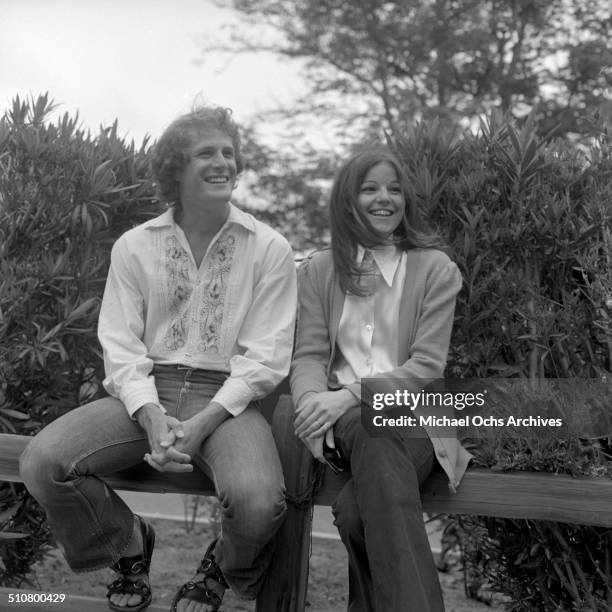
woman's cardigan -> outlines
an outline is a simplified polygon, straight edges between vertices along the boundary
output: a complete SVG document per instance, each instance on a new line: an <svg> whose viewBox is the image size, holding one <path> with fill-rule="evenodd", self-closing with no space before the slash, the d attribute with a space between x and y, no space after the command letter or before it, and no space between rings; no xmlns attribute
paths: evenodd
<svg viewBox="0 0 612 612"><path fill-rule="evenodd" d="M389 372L377 374L373 378L395 379L406 389L411 379L429 380L442 378L446 362L452 327L456 296L461 287L461 278L458 268L443 252L432 249L413 249L406 252L406 276L400 304L398 338L398 367ZM291 371L291 386L294 405L308 392L329 391L328 381L336 352L336 339L345 298L334 270L331 250L327 249L316 253L304 262L298 271L299 299L296 345ZM464 473L471 456L461 445L456 437L449 436L447 427L442 438L436 428L425 426L426 431L432 442L437 460L449 478L449 487L454 491ZM360 382L347 386L358 398L361 393Z"/></svg>

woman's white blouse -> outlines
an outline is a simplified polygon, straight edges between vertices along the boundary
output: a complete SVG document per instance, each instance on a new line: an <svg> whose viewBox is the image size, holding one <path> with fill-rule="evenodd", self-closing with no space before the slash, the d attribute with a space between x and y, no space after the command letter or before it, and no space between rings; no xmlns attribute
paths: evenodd
<svg viewBox="0 0 612 612"><path fill-rule="evenodd" d="M378 373L392 370L398 366L398 321L400 305L406 273L406 254L393 245L366 252L360 245L358 249L357 262L367 264L371 252L375 265L374 274L375 291L370 295L363 297L352 295L346 296L338 330L336 343L338 349L331 373L331 378L337 385L345 386Z"/></svg>

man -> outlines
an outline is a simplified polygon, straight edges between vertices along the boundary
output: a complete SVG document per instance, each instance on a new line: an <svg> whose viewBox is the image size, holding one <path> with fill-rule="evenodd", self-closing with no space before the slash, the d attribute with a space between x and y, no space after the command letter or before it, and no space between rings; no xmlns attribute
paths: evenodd
<svg viewBox="0 0 612 612"><path fill-rule="evenodd" d="M254 402L270 393L289 371L296 306L295 269L291 250L284 237L234 206L229 200L243 166L238 129L227 109L203 107L172 122L154 149L152 167L160 197L173 205L164 214L125 233L114 245L98 328L105 359L105 387L111 396L71 411L46 427L32 440L22 458L21 473L28 488L45 509L52 530L72 569L80 572L110 565L119 575L108 589L109 607L114 610L143 610L151 601L148 570L155 539L154 530L139 517L98 477L145 460L157 470L173 472L192 471L194 463L213 480L222 506L222 535L211 543L195 576L178 590L172 609L181 612L216 611L229 584L241 598L255 599L269 561L271 540L285 512L283 473L269 426Z"/></svg>

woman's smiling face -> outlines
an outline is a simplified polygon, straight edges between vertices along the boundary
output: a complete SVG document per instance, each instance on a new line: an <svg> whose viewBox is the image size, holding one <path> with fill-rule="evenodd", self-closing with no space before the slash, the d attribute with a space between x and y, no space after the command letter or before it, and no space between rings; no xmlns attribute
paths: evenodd
<svg viewBox="0 0 612 612"><path fill-rule="evenodd" d="M399 178L395 169L389 162L383 161L373 166L367 173L362 181L357 200L357 207L375 230L388 239L400 224L404 216L406 205Z"/></svg>

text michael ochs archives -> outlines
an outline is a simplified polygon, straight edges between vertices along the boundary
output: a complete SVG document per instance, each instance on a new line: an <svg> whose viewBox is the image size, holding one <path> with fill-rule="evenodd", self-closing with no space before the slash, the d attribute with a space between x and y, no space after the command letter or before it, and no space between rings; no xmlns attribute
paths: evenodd
<svg viewBox="0 0 612 612"><path fill-rule="evenodd" d="M444 414L439 415L428 411L428 414L405 414L391 417L380 413L373 416L372 422L375 427L473 427L536 426L560 427L564 424L561 418L545 418L538 416L519 416L509 415L505 417L480 414L467 414L452 416ZM481 407L485 406L487 390L474 393L449 392L445 393L420 391L416 392L397 389L393 392L377 393L372 394L372 409L376 411L382 411L386 408L402 408L415 412L419 408L432 408L441 407L452 408L457 411L463 411L467 408Z"/></svg>
<svg viewBox="0 0 612 612"><path fill-rule="evenodd" d="M520 431L530 427L538 435L566 435L570 432L585 437L597 437L612 436L612 383L604 379L513 379L491 378L469 379L403 379L365 378L361 382L361 418L364 427L372 437L395 436L425 436L435 427L436 435L454 437L458 435L468 437L486 435L488 430L509 427Z"/></svg>

